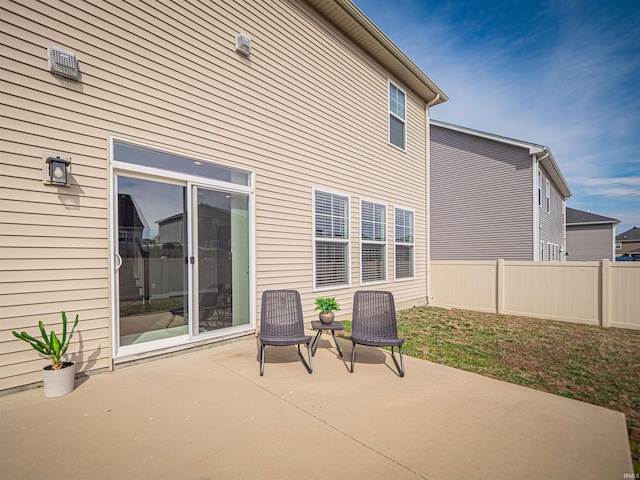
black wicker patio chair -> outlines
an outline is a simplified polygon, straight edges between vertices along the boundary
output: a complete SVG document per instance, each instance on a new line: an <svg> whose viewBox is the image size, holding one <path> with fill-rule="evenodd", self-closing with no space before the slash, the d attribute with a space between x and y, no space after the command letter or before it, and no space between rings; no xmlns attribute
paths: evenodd
<svg viewBox="0 0 640 480"><path fill-rule="evenodd" d="M297 345L299 355L308 372L312 373L311 335L305 335L301 300L298 290L269 290L263 292L261 312L261 327L259 335L260 343L260 373L262 377L264 370L265 345L282 346ZM300 344L306 344L308 352L308 364L300 351Z"/></svg>
<svg viewBox="0 0 640 480"><path fill-rule="evenodd" d="M404 377L405 373L402 352L404 338L398 338L397 325L394 300L392 293L384 291L357 291L354 296L352 323L352 332L351 336L353 345L352 349L351 372L354 373L354 368L356 344L379 347L384 346L390 346L392 356L400 377ZM394 353L395 346L399 349L400 362L399 364Z"/></svg>

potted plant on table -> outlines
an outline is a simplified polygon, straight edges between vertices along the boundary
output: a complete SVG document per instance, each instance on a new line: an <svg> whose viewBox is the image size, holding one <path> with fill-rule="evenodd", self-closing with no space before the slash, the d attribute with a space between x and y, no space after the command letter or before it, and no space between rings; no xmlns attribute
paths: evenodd
<svg viewBox="0 0 640 480"><path fill-rule="evenodd" d="M53 330L48 336L45 330L43 322L39 320L39 329L44 341L35 338L25 332L19 333L15 331L12 332L15 337L29 343L35 350L51 359L51 365L43 366L43 371L44 391L45 397L57 397L65 395L69 393L74 389L75 371L75 362L66 362L62 361L62 357L66 352L75 329L79 321L77 314L71 331L67 336L67 319L66 314L63 310L62 315L62 334L60 339Z"/></svg>
<svg viewBox="0 0 640 480"><path fill-rule="evenodd" d="M320 310L319 317L320 321L324 324L328 324L332 323L335 317L334 311L340 310L339 305L334 297L318 297L315 301L315 310Z"/></svg>

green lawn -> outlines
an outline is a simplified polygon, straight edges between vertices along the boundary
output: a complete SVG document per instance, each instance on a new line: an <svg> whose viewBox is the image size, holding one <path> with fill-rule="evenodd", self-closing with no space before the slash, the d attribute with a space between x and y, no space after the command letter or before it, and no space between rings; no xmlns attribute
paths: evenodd
<svg viewBox="0 0 640 480"><path fill-rule="evenodd" d="M530 318L427 307L416 307L398 313L399 335L407 340L402 351L408 355L551 393L591 403L622 412L626 415L635 473L640 473L640 331L598 327ZM346 329L344 335L348 336L351 327L350 322L343 322Z"/></svg>

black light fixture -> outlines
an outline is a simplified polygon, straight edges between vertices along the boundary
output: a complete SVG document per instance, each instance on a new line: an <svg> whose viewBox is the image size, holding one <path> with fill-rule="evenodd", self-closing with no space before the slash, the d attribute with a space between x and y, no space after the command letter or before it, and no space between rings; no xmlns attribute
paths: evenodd
<svg viewBox="0 0 640 480"><path fill-rule="evenodd" d="M67 186L68 176L68 166L72 163L68 160L58 157L49 157L46 159L46 163L49 164L49 180L51 184L63 186Z"/></svg>

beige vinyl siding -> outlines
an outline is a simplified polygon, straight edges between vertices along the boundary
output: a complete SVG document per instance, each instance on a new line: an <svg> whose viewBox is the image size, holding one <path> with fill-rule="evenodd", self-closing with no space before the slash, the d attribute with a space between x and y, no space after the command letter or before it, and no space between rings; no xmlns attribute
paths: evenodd
<svg viewBox="0 0 640 480"><path fill-rule="evenodd" d="M531 179L533 160L527 149L436 126L431 124L431 259L436 260L491 260L501 258L513 260L532 260L533 231Z"/></svg>
<svg viewBox="0 0 640 480"><path fill-rule="evenodd" d="M70 351L83 371L107 367L111 358L110 230L108 144L111 135L255 171L257 299L268 288L295 288L301 291L307 320L314 318L312 283L312 187L327 188L351 194L351 239L359 238L359 197L376 198L388 204L388 236L392 239L393 205L415 208L416 281L383 284L395 294L399 307L426 301L425 102L400 82L407 93L407 153L387 145L387 79L396 80L303 1L245 2L230 1L129 3L121 1L92 1L73 3L51 0L41 2L21 1L0 4L0 41L3 53L0 81L0 202L0 255L0 390L38 381L45 361L11 335L11 329L32 329L40 318L49 326L59 327L60 310L80 315L81 323ZM46 47L54 45L77 54L81 75L79 82L66 81L47 72ZM71 156L71 188L57 188L41 182L44 151ZM337 296L344 316L349 316L354 291L359 287L359 242L351 241L352 288L326 292ZM254 47L248 60L234 52L235 33L251 36ZM388 278L393 279L393 249L388 249Z"/></svg>
<svg viewBox="0 0 640 480"><path fill-rule="evenodd" d="M544 167L540 166L542 177L542 201L539 207L539 225L540 233L539 240L545 242L545 260L549 260L548 253L548 244L564 245L564 226L563 197L552 179L550 179ZM550 213L546 209L546 181L548 180L550 184Z"/></svg>
<svg viewBox="0 0 640 480"><path fill-rule="evenodd" d="M604 259L613 260L613 224L602 224L600 225L567 225L566 229L567 235L567 261L598 261Z"/></svg>

